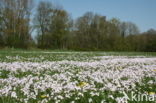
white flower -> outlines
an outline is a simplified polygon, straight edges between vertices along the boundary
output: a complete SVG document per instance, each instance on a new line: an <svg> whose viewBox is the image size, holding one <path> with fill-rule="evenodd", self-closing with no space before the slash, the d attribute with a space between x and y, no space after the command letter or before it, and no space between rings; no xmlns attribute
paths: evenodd
<svg viewBox="0 0 156 103"><path fill-rule="evenodd" d="M11 97L16 98L17 98L16 92L11 92Z"/></svg>
<svg viewBox="0 0 156 103"><path fill-rule="evenodd" d="M75 103L75 101L71 101L70 103Z"/></svg>
<svg viewBox="0 0 156 103"><path fill-rule="evenodd" d="M105 100L102 100L101 103L106 103Z"/></svg>
<svg viewBox="0 0 156 103"><path fill-rule="evenodd" d="M90 103L93 101L92 98L89 98L88 101Z"/></svg>

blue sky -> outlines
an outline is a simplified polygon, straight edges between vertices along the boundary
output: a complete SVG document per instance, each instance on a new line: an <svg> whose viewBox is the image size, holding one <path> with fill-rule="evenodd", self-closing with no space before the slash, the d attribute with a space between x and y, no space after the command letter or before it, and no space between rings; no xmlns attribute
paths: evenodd
<svg viewBox="0 0 156 103"><path fill-rule="evenodd" d="M68 11L74 19L83 15L85 12L90 11L95 12L93 13L98 13L107 17L107 19L111 19L112 17L116 17L123 21L130 21L135 23L139 27L141 32L143 32L151 28L156 29L156 0L42 0L43 1L50 1L56 4L62 5L64 9ZM40 1L40 0L36 0L36 1Z"/></svg>

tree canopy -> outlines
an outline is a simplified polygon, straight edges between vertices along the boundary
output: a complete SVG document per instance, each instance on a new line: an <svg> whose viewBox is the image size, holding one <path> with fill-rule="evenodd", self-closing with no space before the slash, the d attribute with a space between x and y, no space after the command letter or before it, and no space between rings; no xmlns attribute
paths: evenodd
<svg viewBox="0 0 156 103"><path fill-rule="evenodd" d="M144 33L140 33L139 28L135 23L122 21L116 18L109 19L105 16L91 12L87 12L80 17L76 19L72 19L68 12L61 7L55 5L50 2L45 1L41 1L37 6L34 13L32 12L33 6L33 0L0 0L0 47L28 48L32 46L43 49L57 49L80 50L92 50L115 51L156 51L156 32L153 28ZM32 39L32 35L36 34L36 38ZM32 29L36 31L32 33Z"/></svg>

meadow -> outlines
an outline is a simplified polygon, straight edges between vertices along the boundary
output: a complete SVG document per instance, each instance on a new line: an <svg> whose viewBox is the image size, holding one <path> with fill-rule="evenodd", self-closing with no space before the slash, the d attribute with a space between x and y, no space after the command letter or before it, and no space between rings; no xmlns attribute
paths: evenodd
<svg viewBox="0 0 156 103"><path fill-rule="evenodd" d="M1 50L0 53L0 103L155 103L156 99L156 53L136 52L90 52L56 51L40 51L6 50ZM136 96L136 97L133 101L130 94L140 95L143 94L148 96L146 97L144 96L143 100L139 100L140 97ZM146 99L151 98L151 101Z"/></svg>

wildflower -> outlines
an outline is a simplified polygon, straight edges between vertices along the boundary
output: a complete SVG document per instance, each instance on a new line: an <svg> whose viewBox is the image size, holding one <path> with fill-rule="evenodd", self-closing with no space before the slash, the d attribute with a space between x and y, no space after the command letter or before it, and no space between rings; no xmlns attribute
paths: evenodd
<svg viewBox="0 0 156 103"><path fill-rule="evenodd" d="M119 70L121 70L124 69L120 66L116 68Z"/></svg>
<svg viewBox="0 0 156 103"><path fill-rule="evenodd" d="M93 102L92 98L90 98L88 99L89 103Z"/></svg>
<svg viewBox="0 0 156 103"><path fill-rule="evenodd" d="M70 103L75 103L75 101L71 101Z"/></svg>
<svg viewBox="0 0 156 103"><path fill-rule="evenodd" d="M108 97L114 99L113 95L108 95Z"/></svg>
<svg viewBox="0 0 156 103"><path fill-rule="evenodd" d="M154 83L151 79L148 83L149 84L153 84Z"/></svg>
<svg viewBox="0 0 156 103"><path fill-rule="evenodd" d="M84 94L79 92L78 95L79 96L84 96Z"/></svg>
<svg viewBox="0 0 156 103"><path fill-rule="evenodd" d="M41 98L47 98L47 95L41 95Z"/></svg>
<svg viewBox="0 0 156 103"><path fill-rule="evenodd" d="M90 95L93 96L99 96L99 93L94 92L90 92Z"/></svg>
<svg viewBox="0 0 156 103"><path fill-rule="evenodd" d="M106 103L105 100L102 100L101 103Z"/></svg>
<svg viewBox="0 0 156 103"><path fill-rule="evenodd" d="M155 95L155 92L149 92L149 95Z"/></svg>
<svg viewBox="0 0 156 103"><path fill-rule="evenodd" d="M47 103L49 101L45 99L44 99L39 103Z"/></svg>
<svg viewBox="0 0 156 103"><path fill-rule="evenodd" d="M63 99L63 98L60 94L58 97L59 99Z"/></svg>
<svg viewBox="0 0 156 103"><path fill-rule="evenodd" d="M11 97L17 98L16 92L12 92L11 95Z"/></svg>
<svg viewBox="0 0 156 103"><path fill-rule="evenodd" d="M80 82L77 86L82 88L83 87L87 86L89 84L86 82Z"/></svg>

